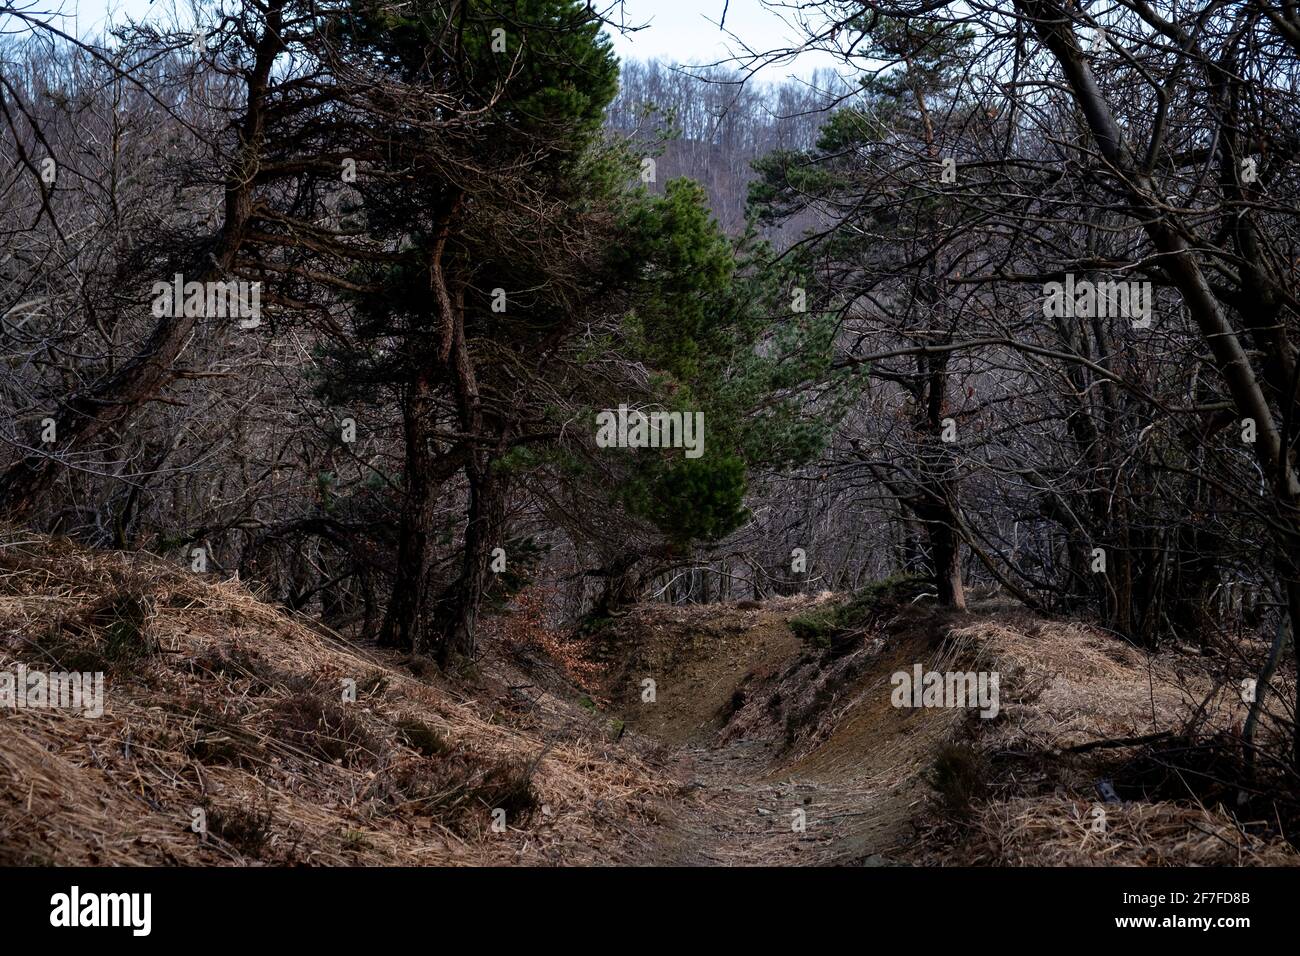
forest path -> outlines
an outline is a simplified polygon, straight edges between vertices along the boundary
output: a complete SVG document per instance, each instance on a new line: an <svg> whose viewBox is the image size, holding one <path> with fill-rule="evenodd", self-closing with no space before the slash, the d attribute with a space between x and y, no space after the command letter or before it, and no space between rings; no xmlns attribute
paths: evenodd
<svg viewBox="0 0 1300 956"><path fill-rule="evenodd" d="M634 863L683 866L954 865L1167 865L1238 865L1244 859L1294 864L1295 852L1279 835L1259 840L1223 811L1182 795L1135 798L1114 809L1103 841L1091 826L1098 780L1116 773L1111 758L1070 756L1080 745L1166 731L1204 713L1221 682L1192 654L1147 655L1083 623L1042 618L995 596L958 613L912 602L878 603L861 626L836 645L811 611L819 599L804 597L735 604L683 606L645 605L628 611L601 640L608 652L606 694L625 724L624 744L645 756L658 780L668 783L653 806L657 825L641 828ZM918 667L927 673L989 672L1000 676L997 719L985 720L972 706L895 706L893 677ZM976 809L959 822L943 813L942 797L991 783ZM1220 721L1243 720L1244 705L1230 693L1214 704ZM793 620L810 615L797 629L813 638L808 644L795 637Z"/></svg>
<svg viewBox="0 0 1300 956"><path fill-rule="evenodd" d="M671 818L662 864L710 866L802 866L884 862L888 842L872 839L880 830L871 824L890 815L889 807L875 805L872 795L846 781L771 775L771 747L759 741L734 741L718 746L687 745L675 754L674 766L683 782L683 799Z"/></svg>
<svg viewBox="0 0 1300 956"><path fill-rule="evenodd" d="M626 665L615 681L625 690L620 710L630 730L659 746L659 754L680 785L677 799L672 801L651 862L660 865L730 866L885 865L911 830L910 820L922 801L915 788L914 760L879 760L881 754L900 756L899 739L916 737L917 726L885 725L875 707L849 706L810 745L789 749L781 721L766 716L764 703L773 693L797 687L809 668L808 648L790 631L789 620L808 606L808 598L770 606L659 607L622 627L610 656ZM732 718L745 705L763 715L740 732ZM654 701L644 700L645 680L654 680Z"/></svg>

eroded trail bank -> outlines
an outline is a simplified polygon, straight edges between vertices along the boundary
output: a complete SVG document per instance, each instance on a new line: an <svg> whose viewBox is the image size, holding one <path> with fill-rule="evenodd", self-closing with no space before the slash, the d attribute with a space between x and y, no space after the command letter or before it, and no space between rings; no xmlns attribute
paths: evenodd
<svg viewBox="0 0 1300 956"><path fill-rule="evenodd" d="M921 604L883 605L859 632L820 643L795 637L790 621L817 612L818 599L792 598L756 606L640 607L619 622L605 639L610 694L629 731L629 747L648 747L678 782L648 861L683 865L1100 864L1296 862L1296 854L1281 841L1252 833L1242 820L1176 789L1142 800L1133 788L1116 804L1099 797L1098 781L1125 780L1131 769L1122 750L1071 754L1069 748L1092 741L1142 735L1178 727L1202 701L1223 720L1240 719L1241 702L1230 694L1218 694L1189 657L1151 658L1084 626L1046 621L1004 604L952 615ZM997 672L1001 677L999 713L987 720L971 709L896 707L891 676L919 665L926 671Z"/></svg>
<svg viewBox="0 0 1300 956"><path fill-rule="evenodd" d="M616 629L605 652L618 664L611 689L625 688L619 709L631 730L665 748L668 765L681 782L664 845L663 862L703 865L769 865L884 864L896 861L913 831L912 820L926 801L920 773L927 756L950 731L953 713L901 712L888 705L889 662L916 643L915 636L885 655L882 641L830 659L792 634L789 620L815 606L814 599L782 599L759 606L713 606L705 608L644 608ZM646 699L646 680L655 682L653 700ZM870 674L861 662L872 659Z"/></svg>

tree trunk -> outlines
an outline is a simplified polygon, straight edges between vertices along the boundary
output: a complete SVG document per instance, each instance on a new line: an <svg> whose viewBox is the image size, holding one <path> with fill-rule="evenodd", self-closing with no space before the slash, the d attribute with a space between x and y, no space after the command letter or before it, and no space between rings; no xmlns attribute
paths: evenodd
<svg viewBox="0 0 1300 956"><path fill-rule="evenodd" d="M956 517L946 499L932 498L923 504L917 505L915 509L925 529L930 551L930 570L937 592L939 604L944 607L959 610L966 609L960 553L960 539Z"/></svg>
<svg viewBox="0 0 1300 956"><path fill-rule="evenodd" d="M427 377L421 376L409 387L403 410L405 450L405 494L399 527L397 560L391 596L379 637L380 645L412 651L423 650L429 643L430 582L428 578L431 560L430 545L438 484L434 480L429 431L432 397Z"/></svg>
<svg viewBox="0 0 1300 956"><path fill-rule="evenodd" d="M487 587L491 551L501 545L504 510L504 481L493 473L489 463L485 466L472 466L467 469L470 481L470 494L461 574L457 582L449 613L444 616L436 650L438 664L444 667L455 657L472 658L475 652L477 622L483 595Z"/></svg>
<svg viewBox="0 0 1300 956"><path fill-rule="evenodd" d="M930 537L933 554L935 580L938 593L938 599L941 606L964 611L966 607L960 559L959 538L949 523L933 527Z"/></svg>

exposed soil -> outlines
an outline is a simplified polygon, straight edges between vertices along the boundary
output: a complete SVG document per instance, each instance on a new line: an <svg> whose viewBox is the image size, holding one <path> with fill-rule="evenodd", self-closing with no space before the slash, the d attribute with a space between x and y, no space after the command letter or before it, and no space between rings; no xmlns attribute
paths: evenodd
<svg viewBox="0 0 1300 956"><path fill-rule="evenodd" d="M880 667L838 689L793 742L781 717L780 696L808 683L808 670L821 669L821 659L790 632L788 621L816 599L786 599L751 610L719 605L706 608L644 608L613 634L605 654L624 663L609 688L629 728L669 749L669 765L682 783L656 863L684 865L815 865L892 863L913 831L911 820L925 803L925 789L919 777L923 753L949 734L954 721L952 712L902 711L888 705L888 672L901 647L882 657L880 647L863 647L858 654L876 658ZM644 679L655 680L655 701L642 701Z"/></svg>

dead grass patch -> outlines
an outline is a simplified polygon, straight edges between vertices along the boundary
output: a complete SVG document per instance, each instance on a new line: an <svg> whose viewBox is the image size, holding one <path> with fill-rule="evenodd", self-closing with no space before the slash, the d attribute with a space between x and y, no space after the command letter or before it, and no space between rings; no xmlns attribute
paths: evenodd
<svg viewBox="0 0 1300 956"><path fill-rule="evenodd" d="M355 646L332 632L262 602L237 582L196 575L156 558L86 550L56 539L0 528L0 666L52 667L73 650L96 654L105 672L105 714L98 720L62 712L12 711L1 714L0 753L0 862L43 865L240 864L251 862L392 865L611 862L641 853L639 838L673 784L632 754L610 745L578 707L549 697L514 727L492 723L492 714L431 673L415 678L396 656ZM191 828L195 808L208 808L210 840ZM490 810L506 809L509 831L492 833ZM342 700L343 680L356 681L356 703Z"/></svg>

